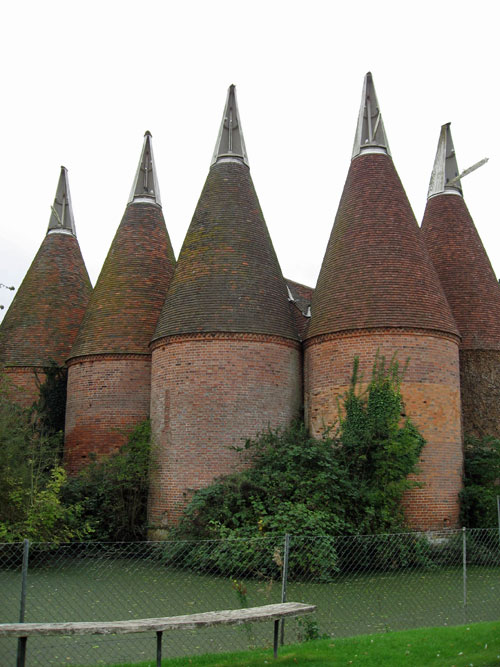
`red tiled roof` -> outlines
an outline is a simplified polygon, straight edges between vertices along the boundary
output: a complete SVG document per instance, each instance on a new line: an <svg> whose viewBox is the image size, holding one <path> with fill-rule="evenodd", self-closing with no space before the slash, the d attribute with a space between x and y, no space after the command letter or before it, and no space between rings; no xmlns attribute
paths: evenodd
<svg viewBox="0 0 500 667"><path fill-rule="evenodd" d="M242 161L221 159L211 167L180 254L175 274L170 287L154 338L196 332L243 332L276 335L296 340L298 336L289 308L287 291L257 197L248 168Z"/></svg>
<svg viewBox="0 0 500 667"><path fill-rule="evenodd" d="M352 329L382 327L398 327L424 328L458 334L457 329L435 271L421 238L418 226L391 158L382 154L362 154L352 161L312 302L312 315L307 337Z"/></svg>
<svg viewBox="0 0 500 667"><path fill-rule="evenodd" d="M161 208L153 204L143 203L131 203L127 207L100 274L89 305L69 358L80 356L109 353L130 353L149 354L148 348L175 266L175 259L165 224Z"/></svg>
<svg viewBox="0 0 500 667"><path fill-rule="evenodd" d="M76 237L69 233L50 233L46 235L13 301L0 326L0 358L6 366L28 366L41 367L48 366L53 359L58 365L63 365L75 338L89 300L92 289Z"/></svg>
<svg viewBox="0 0 500 667"><path fill-rule="evenodd" d="M422 236L440 279L462 338L461 349L500 349L500 288L485 250L463 198L458 195L443 194L432 197L428 200L422 224Z"/></svg>
<svg viewBox="0 0 500 667"><path fill-rule="evenodd" d="M315 289L285 278L285 281L293 299L290 303L290 307L295 324L299 334L300 340L304 339L310 320L310 308L312 296Z"/></svg>

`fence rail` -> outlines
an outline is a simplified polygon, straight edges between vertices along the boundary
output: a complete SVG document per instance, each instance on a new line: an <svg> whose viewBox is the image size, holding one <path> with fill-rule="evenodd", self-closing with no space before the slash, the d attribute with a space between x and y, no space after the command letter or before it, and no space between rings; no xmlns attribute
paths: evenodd
<svg viewBox="0 0 500 667"><path fill-rule="evenodd" d="M74 543L68 544L28 543L0 544L0 622L110 621L169 616L273 604L288 600L315 604L318 610L314 617L287 621L281 632L287 642L323 635L334 636L499 619L500 615L500 537L497 529L363 536L265 536L255 539L122 543ZM151 644L142 638L125 636L117 638L99 637L64 638L43 636L32 640L29 664L97 664L148 659ZM241 649L269 643L269 637L258 625L231 629L210 628L196 633L173 633L168 645L168 656ZM0 664L15 664L16 639L0 639Z"/></svg>

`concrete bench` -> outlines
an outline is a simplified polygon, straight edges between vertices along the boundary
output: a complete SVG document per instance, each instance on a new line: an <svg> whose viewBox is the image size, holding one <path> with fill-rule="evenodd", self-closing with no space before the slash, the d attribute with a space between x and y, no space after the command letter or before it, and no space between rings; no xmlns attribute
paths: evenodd
<svg viewBox="0 0 500 667"><path fill-rule="evenodd" d="M317 606L301 603L287 602L282 603L249 608L208 612L171 617L105 622L30 623L18 623L0 624L0 637L19 637L18 667L24 667L26 658L27 640L29 636L52 635L78 635L95 634L99 635L156 632L157 656L157 666L161 667L162 651L162 633L168 630L192 629L222 625L234 625L274 620L274 657L277 658L279 626L279 619L313 613Z"/></svg>

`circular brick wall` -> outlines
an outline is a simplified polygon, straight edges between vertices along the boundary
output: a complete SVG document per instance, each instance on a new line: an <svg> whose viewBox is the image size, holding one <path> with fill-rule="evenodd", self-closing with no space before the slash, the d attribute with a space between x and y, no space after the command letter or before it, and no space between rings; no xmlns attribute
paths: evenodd
<svg viewBox="0 0 500 667"><path fill-rule="evenodd" d="M154 448L149 521L153 529L151 535L159 536L162 530L177 521L193 490L208 485L218 476L232 472L241 466L241 457L230 447L242 445L246 439L269 427L286 424L299 413L302 400L301 355L299 344L279 337L254 334L223 334L219 333L168 337L156 344L152 354L151 416Z"/></svg>
<svg viewBox="0 0 500 667"><path fill-rule="evenodd" d="M422 452L417 479L423 483L423 487L406 492L404 502L406 519L411 528L424 530L458 526L459 509L458 494L461 488L463 462L460 404L458 343L453 337L431 332L387 329L387 330L350 332L320 336L310 340L304 353L305 375L305 417L313 434L319 437L325 427L334 424L338 414L337 398L348 390L355 355L360 358L360 373L368 381L377 352L388 360L396 353L401 366L409 359L401 388L407 412L428 442Z"/></svg>
<svg viewBox="0 0 500 667"><path fill-rule="evenodd" d="M134 426L149 416L151 360L148 355L128 355L81 358L70 363L68 371L68 387L66 413L64 462L66 468L71 475L77 472L90 461L90 455L94 453L98 459L117 451L126 441L129 433Z"/></svg>

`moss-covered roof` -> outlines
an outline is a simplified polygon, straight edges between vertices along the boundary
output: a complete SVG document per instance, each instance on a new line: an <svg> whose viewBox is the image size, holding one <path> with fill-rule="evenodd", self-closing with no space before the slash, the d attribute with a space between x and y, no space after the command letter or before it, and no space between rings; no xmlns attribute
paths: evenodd
<svg viewBox="0 0 500 667"><path fill-rule="evenodd" d="M87 355L110 353L120 353L149 354L148 346L156 325L175 266L175 259L161 209L158 205L141 202L128 204L105 261L69 358Z"/></svg>
<svg viewBox="0 0 500 667"><path fill-rule="evenodd" d="M296 340L298 336L289 307L287 291L251 178L248 167L239 159L221 159L211 167L183 245L172 282L159 320L154 339L172 335L200 332L243 332L276 335Z"/></svg>
<svg viewBox="0 0 500 667"><path fill-rule="evenodd" d="M367 153L356 158L352 161L312 301L311 321L307 333L307 338L323 334L363 328L388 327L423 328L458 334L457 328L436 273L425 247L417 224L392 160L388 155Z"/></svg>
<svg viewBox="0 0 500 667"><path fill-rule="evenodd" d="M500 350L500 288L485 250L463 198L459 195L442 194L429 198L422 223L422 235L443 287L462 338L461 349L491 349Z"/></svg>
<svg viewBox="0 0 500 667"><path fill-rule="evenodd" d="M73 343L89 300L92 289L76 237L72 233L55 231L47 234L0 326L0 361L8 366L47 366L53 359L58 365L63 365Z"/></svg>

